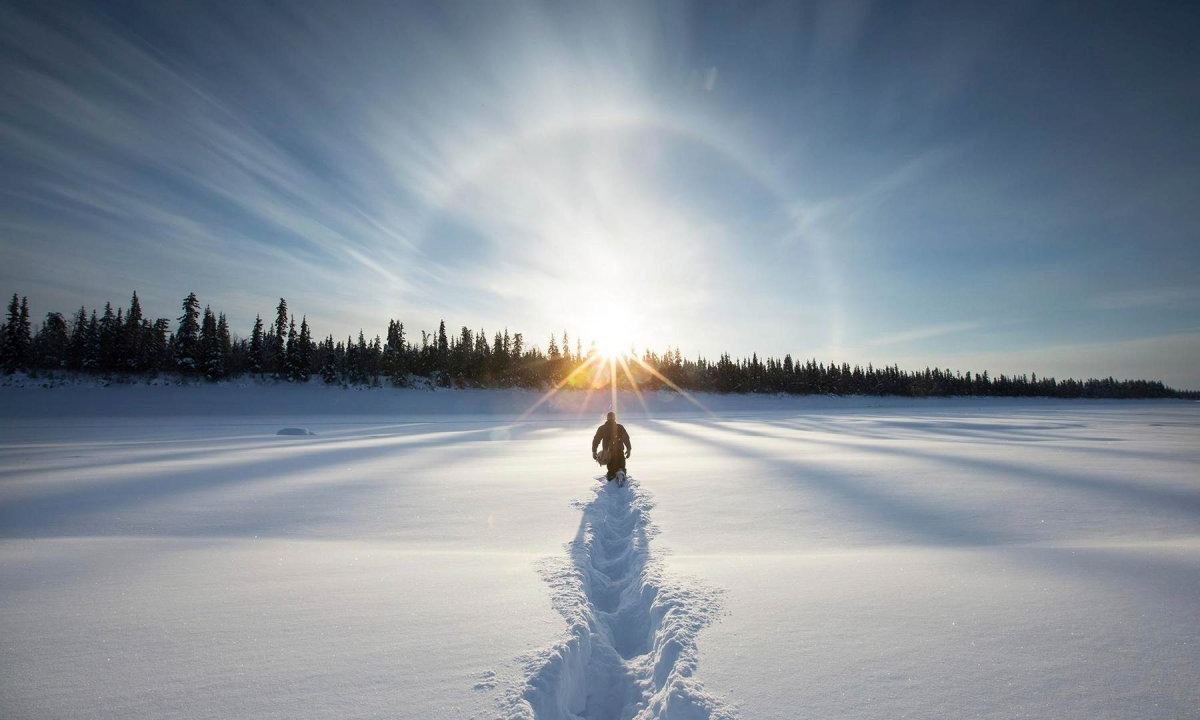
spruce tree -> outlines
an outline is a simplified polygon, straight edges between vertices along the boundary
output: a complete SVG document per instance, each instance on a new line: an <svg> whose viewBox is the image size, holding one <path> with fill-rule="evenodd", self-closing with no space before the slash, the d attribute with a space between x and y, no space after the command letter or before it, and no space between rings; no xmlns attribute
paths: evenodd
<svg viewBox="0 0 1200 720"><path fill-rule="evenodd" d="M182 304L182 314L178 319L179 324L175 336L174 354L176 367L182 372L187 373L200 371L201 358L198 354L198 345L200 337L200 306L196 296L193 291L184 300Z"/></svg>
<svg viewBox="0 0 1200 720"><path fill-rule="evenodd" d="M19 343L17 337L20 325L21 304L19 296L14 293L9 304L6 319L0 339L0 359L6 373L11 374L15 372L23 366L18 353Z"/></svg>
<svg viewBox="0 0 1200 720"><path fill-rule="evenodd" d="M233 343L227 319L223 312L218 315L217 321L216 336L217 351L220 358L220 366L221 376L228 376L231 372L231 364L233 356Z"/></svg>
<svg viewBox="0 0 1200 720"><path fill-rule="evenodd" d="M260 315L256 315L255 323L250 338L247 361L250 372L257 374L263 372L264 366L264 342L263 323Z"/></svg>
<svg viewBox="0 0 1200 720"><path fill-rule="evenodd" d="M346 355L346 369L349 381L355 384L362 384L368 381L369 350L365 338L364 332L360 329L357 344L348 336Z"/></svg>
<svg viewBox="0 0 1200 720"><path fill-rule="evenodd" d="M286 346L286 362L284 368L284 375L289 382L297 380L298 372L297 363L299 356L298 336L293 317L289 318L287 341Z"/></svg>
<svg viewBox="0 0 1200 720"><path fill-rule="evenodd" d="M273 330L272 343L272 366L270 370L276 379L281 379L285 376L287 367L286 346L289 318L287 304L285 298L280 298Z"/></svg>
<svg viewBox="0 0 1200 720"><path fill-rule="evenodd" d="M143 316L136 290L132 295L130 308L121 329L120 353L123 369L138 371L144 369L143 344Z"/></svg>
<svg viewBox="0 0 1200 720"><path fill-rule="evenodd" d="M405 331L403 323L391 319L389 323L387 342L387 349L396 353L404 353L406 343L405 336Z"/></svg>
<svg viewBox="0 0 1200 720"><path fill-rule="evenodd" d="M378 334L374 336L368 350L368 375L372 385L377 387L380 373L383 353L383 347L381 338Z"/></svg>
<svg viewBox="0 0 1200 720"><path fill-rule="evenodd" d="M311 376L312 356L312 345L311 332L305 316L303 316L297 343L297 356L294 363L295 371L295 380L299 382L307 382Z"/></svg>
<svg viewBox="0 0 1200 720"><path fill-rule="evenodd" d="M25 367L29 367L32 347L32 336L30 322L30 317L27 297L22 295L19 314L17 331L15 335L17 360Z"/></svg>
<svg viewBox="0 0 1200 720"><path fill-rule="evenodd" d="M306 318L302 316L302 322L298 333L297 333L293 317L289 322L289 329L287 349L287 379L292 382L305 382L310 378L312 359L312 344L310 331Z"/></svg>
<svg viewBox="0 0 1200 720"><path fill-rule="evenodd" d="M514 384L519 386L523 384L524 376L524 342L522 333L516 333L512 336L511 349L512 355L509 376Z"/></svg>
<svg viewBox="0 0 1200 720"><path fill-rule="evenodd" d="M96 311L92 310L87 327L85 351L83 361L84 370L85 369L94 371L100 369L100 337L99 322Z"/></svg>
<svg viewBox="0 0 1200 720"><path fill-rule="evenodd" d="M339 377L338 360L334 342L332 335L329 335L323 345L323 359L320 373L323 381L328 384L334 384L338 382Z"/></svg>
<svg viewBox="0 0 1200 720"><path fill-rule="evenodd" d="M106 303L104 313L100 318L99 331L99 366L101 370L107 372L116 369L119 352L118 344L120 336L122 322L118 314L114 314L110 301Z"/></svg>
<svg viewBox="0 0 1200 720"><path fill-rule="evenodd" d="M70 340L66 321L62 314L57 312L52 312L47 314L45 322L34 340L34 351L35 363L38 367L48 369L58 369L66 367L69 344Z"/></svg>
<svg viewBox="0 0 1200 720"><path fill-rule="evenodd" d="M207 305L204 309L199 341L197 347L197 357L201 362L201 366L205 377L211 380L220 379L224 373L223 360L218 335L216 317Z"/></svg>
<svg viewBox="0 0 1200 720"><path fill-rule="evenodd" d="M387 343L384 350L384 361L383 372L392 379L393 383L401 384L408 371L405 331L403 323L391 319L389 323Z"/></svg>
<svg viewBox="0 0 1200 720"><path fill-rule="evenodd" d="M166 318L159 318L152 324L149 336L149 348L148 352L149 362L148 367L156 371L172 367L173 363L171 353L170 321Z"/></svg>
<svg viewBox="0 0 1200 720"><path fill-rule="evenodd" d="M81 306L73 318L70 341L68 349L67 362L67 367L72 370L78 370L83 369L86 352L87 324L87 315L85 307Z"/></svg>
<svg viewBox="0 0 1200 720"><path fill-rule="evenodd" d="M505 376L507 372L508 362L507 350L501 333L497 331L494 337L492 350L490 354L488 365L489 365L491 381L496 384L502 386L506 385Z"/></svg>

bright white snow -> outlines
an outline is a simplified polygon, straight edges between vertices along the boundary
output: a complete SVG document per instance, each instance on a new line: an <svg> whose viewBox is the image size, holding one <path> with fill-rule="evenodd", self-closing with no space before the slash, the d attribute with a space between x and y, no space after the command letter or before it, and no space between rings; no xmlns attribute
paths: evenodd
<svg viewBox="0 0 1200 720"><path fill-rule="evenodd" d="M538 396L523 392L362 390L233 384L216 386L0 387L0 718L901 718L1196 718L1200 699L1200 403L701 397L706 413L674 394L619 400L634 446L627 488L600 484L587 448L609 398L566 393L522 418ZM282 427L315 434L279 436Z"/></svg>

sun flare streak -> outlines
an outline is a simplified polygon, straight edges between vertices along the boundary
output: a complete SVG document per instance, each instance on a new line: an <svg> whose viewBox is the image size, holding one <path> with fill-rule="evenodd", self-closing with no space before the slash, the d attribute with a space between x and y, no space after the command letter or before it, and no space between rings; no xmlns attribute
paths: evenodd
<svg viewBox="0 0 1200 720"><path fill-rule="evenodd" d="M702 403L656 369L632 353L625 352L608 354L595 349L565 377L557 383L517 418L517 423L526 420L540 407L550 401L567 386L580 384L583 379L583 388L586 392L581 409L586 406L593 392L607 384L610 398L609 407L614 412L619 412L619 384L618 368L647 416L652 414L642 391L637 372L631 367L630 360L639 368L680 395L711 418L714 414Z"/></svg>
<svg viewBox="0 0 1200 720"><path fill-rule="evenodd" d="M650 416L651 412L647 404L634 375L630 370L627 362L625 356L619 356L618 359L621 365L623 371L630 384L631 388L638 400L647 416Z"/></svg>
<svg viewBox="0 0 1200 720"><path fill-rule="evenodd" d="M707 415L714 418L714 414L709 409L691 395L669 379L663 375L656 369L646 363L637 357L633 357L634 361L641 367L672 389L677 392Z"/></svg>
<svg viewBox="0 0 1200 720"><path fill-rule="evenodd" d="M590 355L585 361L574 368L570 374L562 380L553 388L544 394L529 408L518 418L518 422L526 419L538 408L553 398L559 391L573 380L578 377L590 367L603 359L600 355Z"/></svg>

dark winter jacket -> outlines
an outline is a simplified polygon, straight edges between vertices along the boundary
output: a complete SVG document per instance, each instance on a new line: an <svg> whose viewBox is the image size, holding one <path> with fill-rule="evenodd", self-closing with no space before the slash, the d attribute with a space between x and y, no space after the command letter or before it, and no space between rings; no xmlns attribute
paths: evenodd
<svg viewBox="0 0 1200 720"><path fill-rule="evenodd" d="M611 448L613 452L622 453L631 451L631 444L629 436L624 426L618 423L610 424L606 421L597 429L592 442L592 452L594 456L598 446L602 446L603 451L607 452Z"/></svg>

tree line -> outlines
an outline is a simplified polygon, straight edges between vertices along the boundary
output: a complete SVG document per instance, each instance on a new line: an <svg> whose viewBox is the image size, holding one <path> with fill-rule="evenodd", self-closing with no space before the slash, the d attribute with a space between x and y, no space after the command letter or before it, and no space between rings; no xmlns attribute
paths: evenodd
<svg viewBox="0 0 1200 720"><path fill-rule="evenodd" d="M81 307L69 317L50 311L35 333L32 329L27 298L13 294L0 333L0 363L6 372L69 371L107 375L146 375L172 373L214 381L247 375L289 382L306 382L315 376L329 384L411 385L420 381L448 387L509 387L542 388L561 385L588 386L596 383L655 390L669 388L694 392L862 395L1099 398L1200 398L1200 392L1175 390L1156 380L1076 379L950 371L946 369L902 370L897 366L877 367L781 358L733 358L726 352L716 361L684 358L677 347L660 354L647 350L640 358L628 358L612 371L579 373L577 368L594 360L595 349L577 339L572 352L569 333L551 334L544 352L520 333L475 331L467 327L448 335L444 319L435 332L420 331L419 342L398 320L390 320L385 336L368 339L361 329L356 338L314 340L305 315L299 325L282 297L269 324L258 315L247 338L234 335L223 312L215 312L190 292L183 300L174 324L168 319L146 317L135 291L127 309L106 303L102 311Z"/></svg>

